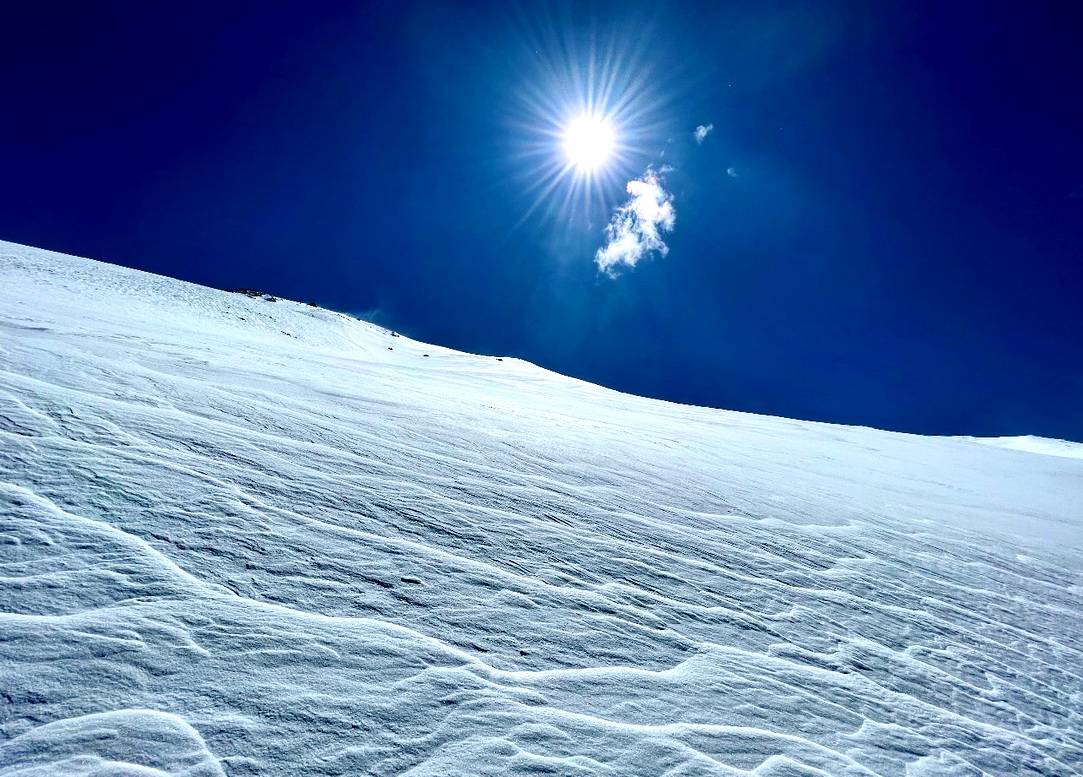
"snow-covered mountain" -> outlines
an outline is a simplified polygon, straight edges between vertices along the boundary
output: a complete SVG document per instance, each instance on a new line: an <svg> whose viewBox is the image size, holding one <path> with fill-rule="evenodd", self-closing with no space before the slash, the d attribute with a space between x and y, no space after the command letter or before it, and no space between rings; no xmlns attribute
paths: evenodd
<svg viewBox="0 0 1083 777"><path fill-rule="evenodd" d="M469 355L419 343L326 309L214 290L92 261L0 242L0 775L659 775L1080 774L1083 763L1083 459L954 438L932 438L682 406L629 396L557 375L518 360Z"/></svg>

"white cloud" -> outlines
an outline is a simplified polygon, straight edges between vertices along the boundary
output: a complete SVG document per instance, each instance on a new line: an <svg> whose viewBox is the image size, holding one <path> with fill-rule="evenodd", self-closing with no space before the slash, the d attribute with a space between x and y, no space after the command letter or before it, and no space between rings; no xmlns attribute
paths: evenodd
<svg viewBox="0 0 1083 777"><path fill-rule="evenodd" d="M714 128L713 123L710 124L697 126L693 134L697 143L701 145L708 135Z"/></svg>
<svg viewBox="0 0 1083 777"><path fill-rule="evenodd" d="M676 217L672 194L664 188L658 174L649 166L642 177L628 182L626 188L630 198L616 209L605 231L607 244L596 252L595 262L601 272L614 276L621 265L635 267L638 262L652 252L664 256L669 252L659 233L672 231Z"/></svg>
<svg viewBox="0 0 1083 777"><path fill-rule="evenodd" d="M734 166L732 166L727 168L726 173L729 177L734 178L738 178L739 174Z"/></svg>

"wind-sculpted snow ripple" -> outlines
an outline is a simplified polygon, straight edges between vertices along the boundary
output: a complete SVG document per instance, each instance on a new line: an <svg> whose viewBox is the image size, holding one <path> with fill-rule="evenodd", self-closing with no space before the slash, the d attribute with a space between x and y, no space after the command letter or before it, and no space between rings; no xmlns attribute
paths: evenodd
<svg viewBox="0 0 1083 777"><path fill-rule="evenodd" d="M299 774L1078 774L1083 752L1083 459L1055 456L955 439L926 438L678 406L613 393L512 360L465 355L421 344L329 311L219 292L84 260L1 244L0 275L0 775L128 773L192 775Z"/></svg>

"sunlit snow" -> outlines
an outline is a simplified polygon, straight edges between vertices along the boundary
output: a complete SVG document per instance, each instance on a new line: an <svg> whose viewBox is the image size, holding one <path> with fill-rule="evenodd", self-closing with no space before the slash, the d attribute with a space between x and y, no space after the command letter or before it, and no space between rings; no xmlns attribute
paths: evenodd
<svg viewBox="0 0 1083 777"><path fill-rule="evenodd" d="M73 257L0 242L0 775L731 775L1080 774L1083 746L1083 460L1004 448L967 439L931 438L689 407L618 394L511 359L469 355L422 344L327 309L219 291Z"/></svg>

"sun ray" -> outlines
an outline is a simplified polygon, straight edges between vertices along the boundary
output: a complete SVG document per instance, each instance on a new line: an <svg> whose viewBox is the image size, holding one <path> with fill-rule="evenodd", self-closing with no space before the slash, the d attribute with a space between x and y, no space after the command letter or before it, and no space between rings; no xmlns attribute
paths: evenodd
<svg viewBox="0 0 1083 777"><path fill-rule="evenodd" d="M659 77L651 64L657 54L651 49L652 39L641 29L632 34L577 34L560 22L560 14L546 13L522 21L524 66L507 116L514 143L507 156L510 172L526 200L526 211L514 228L540 217L593 228L606 222L612 209L626 196L625 183L638 176L653 162L670 133L667 106L676 86Z"/></svg>

